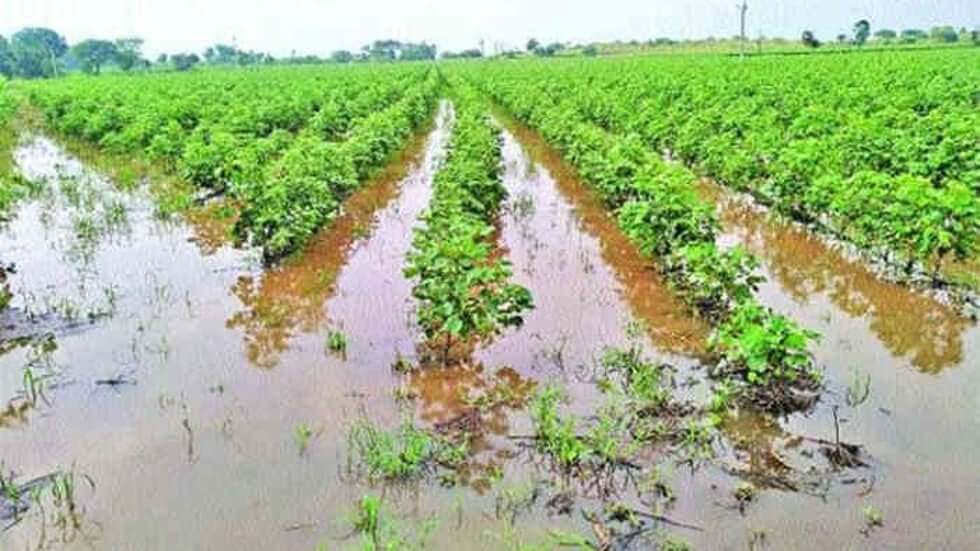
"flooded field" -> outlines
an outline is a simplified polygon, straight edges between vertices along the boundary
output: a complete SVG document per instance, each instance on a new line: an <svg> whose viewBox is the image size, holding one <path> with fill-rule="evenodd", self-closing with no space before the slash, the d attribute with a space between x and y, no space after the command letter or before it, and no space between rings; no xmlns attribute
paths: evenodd
<svg viewBox="0 0 980 551"><path fill-rule="evenodd" d="M627 466L595 481L559 475L525 445L532 426L525 406L534 390L552 382L567 388L571 413L593 416L603 402L599 364L606 349L630 347L653 362L673 365L676 395L703 401L708 327L693 316L622 233L589 190L537 135L503 116L503 180L509 195L498 225L498 245L513 265L514 281L530 289L536 304L520 329L506 333L455 366L416 366L420 356L411 282L402 273L414 229L432 194L432 177L442 161L453 119L453 106L443 103L431 129L345 203L345 211L304 250L272 268L263 268L259 251L236 247L226 235L228 213L219 201L183 219L161 220L145 191L121 191L42 135L28 140L16 151L16 164L36 189L0 234L3 261L17 265L9 280L14 299L0 332L0 449L4 475L48 485L52 476L72 488L71 499L43 501L44 507L0 509L0 546L117 549L300 549L357 547L351 520L364 495L383 495L400 532L432 549L554 547L560 534L600 538L599 526L582 514L614 501L650 515L631 523L637 535L618 540L625 547L646 548L645 536L673 534L703 549L809 548L816 539L827 548L969 548L980 530L976 500L980 477L972 459L980 451L979 332L976 326L931 299L889 283L790 225L780 224L716 189L726 245L741 244L760 257L767 280L759 292L764 303L823 333L816 357L828 387L815 411L778 420L747 415L728 421L710 456L696 460L669 447L643 454L655 468ZM401 484L370 484L353 467L348 434L357 422L393 428L407 418L436 429L463 422L478 425L471 456L455 480L429 478ZM839 469L821 454L839 429L841 441L863 447L864 464ZM883 526L866 535L868 506L884 515ZM750 482L753 494L738 493Z"/></svg>

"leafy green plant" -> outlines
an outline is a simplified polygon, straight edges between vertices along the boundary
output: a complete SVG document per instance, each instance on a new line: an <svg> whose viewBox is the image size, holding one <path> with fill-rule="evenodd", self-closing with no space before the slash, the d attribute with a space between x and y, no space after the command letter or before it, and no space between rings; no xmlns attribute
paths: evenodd
<svg viewBox="0 0 980 551"><path fill-rule="evenodd" d="M235 235L263 248L265 259L271 262L303 247L320 227L334 219L343 200L385 162L432 113L442 79L430 67L364 68L355 72L308 68L279 71L196 73L192 76L149 75L139 83L116 78L81 83L62 81L30 84L26 95L40 109L51 127L71 137L81 138L111 152L141 154L164 165L168 170L199 189L232 195L242 211L235 224ZM193 204L190 194L166 194L161 199L161 213L174 213Z"/></svg>
<svg viewBox="0 0 980 551"><path fill-rule="evenodd" d="M456 118L446 162L435 177L435 192L429 211L421 217L425 225L416 232L404 274L416 280L412 295L419 301L418 320L429 343L442 343L444 363L454 343L491 338L507 328L522 325L524 312L533 306L531 295L525 288L508 282L512 274L509 265L492 254L493 219L500 210L505 191L499 177L500 161L499 130L492 126L481 103L470 91L457 90Z"/></svg>
<svg viewBox="0 0 980 551"><path fill-rule="evenodd" d="M811 387L815 377L808 349L815 335L758 305L754 295L763 278L758 274L758 260L739 247L723 251L715 244L719 225L712 206L699 197L695 173L679 164L666 161L650 147L667 147L672 121L651 120L642 109L638 122L635 109L626 108L611 88L594 90L579 80L581 75L564 72L550 78L545 70L546 85L520 69L485 68L470 79L521 119L535 128L569 160L584 180L592 186L615 216L619 226L643 253L657 260L661 271L680 294L699 314L718 326L713 339L726 368L712 372L762 389L771 385L798 384ZM709 153L714 161L726 158L727 136L693 126L685 130L684 145L673 152L686 159ZM751 172L758 159L742 156L729 167L733 173ZM721 125L734 123L712 119L722 111L704 114L706 118ZM659 134L644 141L644 130L655 131ZM597 82L607 83L608 74L596 75ZM644 90L640 83L632 92Z"/></svg>
<svg viewBox="0 0 980 551"><path fill-rule="evenodd" d="M774 378L787 380L808 376L811 368L811 361L808 351L809 343L817 338L817 334L800 328L788 319L752 302L747 302L738 306L733 313L720 327L712 342L713 346L722 352L726 360L738 369L745 371L745 378L749 383L762 385Z"/></svg>
<svg viewBox="0 0 980 551"><path fill-rule="evenodd" d="M684 183L673 171L647 169L658 164L637 152L636 144L658 151L669 150L671 157L814 228L846 240L898 267L926 267L934 278L949 283L949 278L937 270L943 258L972 258L977 252L980 158L976 150L978 118L975 108L975 71L962 71L970 54L947 51L912 57L878 54L838 61L775 57L741 69L737 80L731 78L732 67L720 60L704 60L693 73L685 64L662 58L634 58L600 63L516 64L466 68L472 80L556 145L619 213L621 225L645 250L662 258L680 246L713 240L692 233L697 215L666 182ZM652 185L662 190L651 196L636 191ZM776 71L786 77L776 85L769 76ZM944 86L929 85L932 78L943 78Z"/></svg>

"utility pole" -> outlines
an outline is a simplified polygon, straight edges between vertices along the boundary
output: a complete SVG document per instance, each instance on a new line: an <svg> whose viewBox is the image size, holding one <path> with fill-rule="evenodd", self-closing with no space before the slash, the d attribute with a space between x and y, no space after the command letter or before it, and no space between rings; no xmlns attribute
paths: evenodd
<svg viewBox="0 0 980 551"><path fill-rule="evenodd" d="M743 0L741 4L736 6L740 13L740 59L744 59L745 52L746 30L746 14L748 9L747 0Z"/></svg>

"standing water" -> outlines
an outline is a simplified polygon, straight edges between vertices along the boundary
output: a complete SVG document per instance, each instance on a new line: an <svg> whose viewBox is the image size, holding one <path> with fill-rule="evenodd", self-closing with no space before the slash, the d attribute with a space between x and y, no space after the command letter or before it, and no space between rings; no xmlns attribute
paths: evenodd
<svg viewBox="0 0 980 551"><path fill-rule="evenodd" d="M694 394L701 392L707 328L678 301L581 181L536 134L504 117L503 179L510 196L499 221L499 245L514 267L514 281L530 289L537 304L521 328L483 345L462 365L396 371L415 362L420 335L414 324L413 282L401 275L415 226L428 203L451 128L452 108L444 102L432 130L344 203L344 212L301 253L266 271L257 252L230 246L208 208L181 221L159 220L143 191L122 192L43 137L18 149L17 164L36 190L0 234L4 260L15 263L13 308L1 328L7 341L0 354L0 445L3 472L32 487L71 484L74 504L45 502L43 510L0 507L1 542L15 548L63 543L77 548L330 548L354 546L349 517L363 495L381 495L407 527L433 524L427 548L459 549L460 543L490 549L548 540L550 529L588 535L596 527L563 507L571 487L520 445L532 426L522 408L537 385L556 382L569 390L572 412L591 417L603 400L596 388L596 363L607 347L635 346L652 361L672 364ZM725 228L722 244L742 243L761 258L768 280L759 293L765 303L825 335L817 350L817 363L827 371L828 392L814 413L776 421L744 416L726 425L722 456L696 469L666 460L656 472L675 499L668 515L686 522L671 526L700 548L743 548L766 540L778 548L808 548L815 535L832 548L864 547L862 506L875 506L887 519L874 544L907 547L963 547L980 526L972 506L980 480L969 459L978 452L977 372L966 360L980 353L978 329L932 300L889 284L790 226L780 226L723 194L716 196ZM433 481L376 486L351 476L347 432L361 419L389 427L408 417L428 427L467 421L478 399L506 396L485 414L472 461L453 486ZM836 405L842 440L865 447L868 465L834 472L810 444L833 438ZM732 490L747 479L762 491L748 507L732 505ZM577 498L596 509L603 501L587 487Z"/></svg>

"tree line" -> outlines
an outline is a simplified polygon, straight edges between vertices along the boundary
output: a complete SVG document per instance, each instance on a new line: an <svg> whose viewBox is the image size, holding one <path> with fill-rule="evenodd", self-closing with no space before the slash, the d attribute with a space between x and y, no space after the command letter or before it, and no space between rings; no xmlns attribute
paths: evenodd
<svg viewBox="0 0 980 551"><path fill-rule="evenodd" d="M28 79L56 77L66 72L79 71L91 74L100 74L104 68L111 66L123 72L156 69L186 71L201 63L210 65L245 66L265 64L306 64L329 63L386 62L433 60L438 56L435 44L404 42L388 39L375 41L362 47L360 51L337 50L326 58L313 55L298 56L294 53L287 58L276 58L268 53L241 49L233 45L219 44L209 47L201 54L188 52L170 54L162 53L153 60L145 58L142 51L144 40L135 36L115 39L86 39L71 45L57 32L49 28L31 27L16 32L8 39L0 34L0 75ZM474 52L481 54L479 50L467 50L458 55L474 58Z"/></svg>
<svg viewBox="0 0 980 551"><path fill-rule="evenodd" d="M851 34L842 33L837 35L836 40L837 44L847 44L859 46L865 45L872 37L878 42L884 44L912 44L924 42L945 43L952 43L972 41L973 44L980 44L980 28L969 31L963 26L958 30L950 25L936 26L927 31L920 29L906 29L899 32L892 29L884 28L877 30L872 35L870 22L865 19L855 22ZM806 47L818 48L825 44L810 30L804 30L801 37L801 41Z"/></svg>
<svg viewBox="0 0 980 551"><path fill-rule="evenodd" d="M92 74L100 74L105 66L111 65L122 71L127 72L137 69L148 69L154 64L144 57L142 51L144 40L137 37L125 37L112 40L102 39L86 39L70 46L62 35L51 29L31 26L15 33L8 39L0 35L0 75L9 78L17 77L30 79L56 77L64 73L78 70ZM171 55L163 54L157 59L157 63L178 70L188 70L202 59L196 54L181 53ZM236 60L245 56L252 60L265 59L263 54L241 52L236 54ZM223 62L227 59L209 55L216 48L209 48L205 58ZM227 54L227 47L223 47L222 52Z"/></svg>

